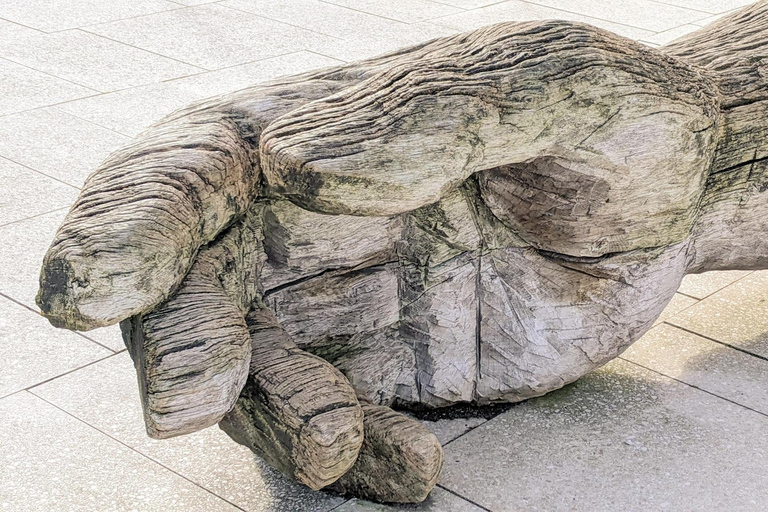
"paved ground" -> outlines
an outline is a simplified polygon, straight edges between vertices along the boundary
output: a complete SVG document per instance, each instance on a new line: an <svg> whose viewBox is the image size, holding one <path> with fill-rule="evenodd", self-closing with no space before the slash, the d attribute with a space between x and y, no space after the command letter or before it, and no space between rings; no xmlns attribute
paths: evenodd
<svg viewBox="0 0 768 512"><path fill-rule="evenodd" d="M0 362L0 510L337 510L382 510L379 506L308 490L285 480L215 428L170 441L153 441L144 436L133 368L114 327L82 335L53 329L34 312L37 272L45 247L86 177L104 157L165 113L196 99L241 88L261 80L376 54L399 46L500 21L555 18L585 21L651 44L661 44L708 23L727 10L748 4L750 0L538 0L534 2L481 0L225 0L132 0L0 0ZM765 510L768 504L768 273L722 272L688 278L659 324L618 360L565 389L509 409L490 420L478 417L430 422L445 444L446 466L439 486L422 509L435 511L514 510Z"/></svg>

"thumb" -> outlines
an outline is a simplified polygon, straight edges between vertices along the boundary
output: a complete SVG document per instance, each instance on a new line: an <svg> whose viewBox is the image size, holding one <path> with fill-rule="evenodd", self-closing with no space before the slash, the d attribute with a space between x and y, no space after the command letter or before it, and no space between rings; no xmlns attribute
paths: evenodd
<svg viewBox="0 0 768 512"><path fill-rule="evenodd" d="M83 330L108 325L153 307L174 289L189 269L198 248L211 239L246 207L255 178L247 154L232 120L216 116L213 112L200 109L182 117L156 125L130 146L110 157L88 180L79 197L66 217L44 259L37 302L44 314L57 326Z"/></svg>
<svg viewBox="0 0 768 512"><path fill-rule="evenodd" d="M58 231L43 261L37 303L54 326L80 330L87 330L108 325L150 310L170 296L190 269L197 251L243 214L258 192L260 169L253 157L262 129L273 119L309 101L332 93L346 84L344 80L308 80L296 77L281 83L248 89L225 97L204 102L173 114L145 132L132 145L114 154L92 174Z"/></svg>

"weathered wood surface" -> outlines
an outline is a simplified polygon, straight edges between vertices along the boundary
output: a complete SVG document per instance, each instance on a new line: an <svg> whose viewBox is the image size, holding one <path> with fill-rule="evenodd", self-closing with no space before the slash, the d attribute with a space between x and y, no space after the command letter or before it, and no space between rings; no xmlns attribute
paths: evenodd
<svg viewBox="0 0 768 512"><path fill-rule="evenodd" d="M356 398L354 389L339 371L326 361L299 349L277 322L270 311L259 308L252 311L247 318L253 346L249 377L235 406L223 419L221 426L233 439L249 447L277 469L314 489L319 489L335 481L349 470L355 462L363 440L363 412Z"/></svg>
<svg viewBox="0 0 768 512"><path fill-rule="evenodd" d="M133 317L121 323L124 338L137 370L147 432L151 437L162 438L193 432L215 424L233 407L246 381L252 349L248 329L244 317L258 295L257 279L265 259L261 244L263 228L261 224L261 205L254 205L236 228L229 230L212 245L201 249L192 267L173 296L147 314Z"/></svg>
<svg viewBox="0 0 768 512"><path fill-rule="evenodd" d="M433 203L474 173L542 157L552 158L588 179L605 182L610 193L584 199L582 218L589 208L592 222L575 234L564 225L579 223L579 210L548 223L539 222L535 234L528 237L531 245L579 256L597 256L607 253L679 242L690 230L712 150L718 99L714 85L692 67L642 45L586 25L555 22L496 25L427 46L360 83L296 109L269 124L260 140L261 163L268 184L298 205L318 211L364 215L391 215ZM563 202L571 201L577 185L556 190ZM529 216L524 204L512 213L518 218ZM501 197L501 211L513 206Z"/></svg>
<svg viewBox="0 0 768 512"><path fill-rule="evenodd" d="M51 321L62 326L84 330L111 324L131 316L149 311L170 296L188 272L200 247L210 242L235 220L239 218L259 195L260 175L254 141L258 141L261 130L273 119L306 102L332 93L350 82L343 77L337 80L314 79L307 77L250 89L233 95L200 103L170 116L151 128L130 145L114 154L87 180L82 192L59 229L44 261L38 304Z"/></svg>
<svg viewBox="0 0 768 512"><path fill-rule="evenodd" d="M188 433L218 422L231 435L284 473L315 489L335 483L340 491L383 501L421 501L435 483L443 457L423 427L387 408L518 401L557 389L617 356L653 324L686 273L718 269L768 269L768 152L768 1L762 1L664 48L653 49L587 25L567 22L504 23L423 44L368 61L291 77L200 103L167 117L95 171L57 234L44 262L38 304L55 325L83 330L120 321L138 372L148 434L159 438Z"/></svg>
<svg viewBox="0 0 768 512"><path fill-rule="evenodd" d="M444 460L442 448L436 436L432 433L420 422L384 406L362 404L364 415L364 440L355 464L331 487L336 491L376 501L389 502L422 502L437 482Z"/></svg>
<svg viewBox="0 0 768 512"><path fill-rule="evenodd" d="M768 229L768 120L768 2L763 1L732 14L661 49L664 53L702 67L701 72L716 83L721 99L720 127L713 161L699 209L699 218L692 235L694 259L689 268L691 272L722 269L764 269L768 264L768 237L764 236Z"/></svg>

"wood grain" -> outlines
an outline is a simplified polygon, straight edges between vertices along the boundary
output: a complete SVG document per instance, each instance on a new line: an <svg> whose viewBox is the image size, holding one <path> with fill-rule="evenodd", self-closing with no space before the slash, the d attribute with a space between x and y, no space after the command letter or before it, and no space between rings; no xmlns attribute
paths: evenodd
<svg viewBox="0 0 768 512"><path fill-rule="evenodd" d="M199 103L168 116L110 158L90 177L43 261L38 305L55 326L84 330L120 321L137 370L148 433L155 437L178 436L216 423L283 473L315 489L333 484L338 491L381 501L422 501L436 483L443 458L438 442L423 426L389 407L441 407L460 402L516 402L557 389L613 359L648 330L674 294L684 274L715 269L766 269L768 260L768 1L761 1L663 48L653 49L586 24L561 21L500 24L406 48L374 59L299 75Z"/></svg>

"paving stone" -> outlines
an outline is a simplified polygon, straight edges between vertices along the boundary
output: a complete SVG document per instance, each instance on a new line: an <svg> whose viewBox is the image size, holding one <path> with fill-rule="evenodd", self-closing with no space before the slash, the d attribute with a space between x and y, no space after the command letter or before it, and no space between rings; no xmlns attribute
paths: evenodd
<svg viewBox="0 0 768 512"><path fill-rule="evenodd" d="M727 12L708 17L691 23L704 27L717 20L731 13L732 11Z"/></svg>
<svg viewBox="0 0 768 512"><path fill-rule="evenodd" d="M39 286L39 273L43 257L49 246L56 230L61 223L68 208L59 210L0 227L0 234L7 242L0 254L0 292L27 306L33 310L38 311L35 299ZM78 338L84 337L115 351L125 350L119 328L115 325L84 332ZM68 332L56 328L55 332ZM45 320L44 325L50 325Z"/></svg>
<svg viewBox="0 0 768 512"><path fill-rule="evenodd" d="M19 391L112 354L113 353L71 332L55 329L41 316L0 295L0 361L3 361L3 368L0 374L0 397ZM3 497L0 493L0 505Z"/></svg>
<svg viewBox="0 0 768 512"><path fill-rule="evenodd" d="M98 91L78 85L4 59L0 59L0 116L55 104L79 98L95 95Z"/></svg>
<svg viewBox="0 0 768 512"><path fill-rule="evenodd" d="M179 4L163 0L72 0L62 1L42 0L0 1L0 17L29 27L48 32L57 31L120 19L127 18L160 11L180 8Z"/></svg>
<svg viewBox="0 0 768 512"><path fill-rule="evenodd" d="M693 24L685 24L656 34L642 40L642 42L647 42L659 45L665 45L673 41L698 30L702 28Z"/></svg>
<svg viewBox="0 0 768 512"><path fill-rule="evenodd" d="M405 23L315 0L292 0L288 2L275 0L228 0L219 5L297 26L330 36L320 44L308 48L314 52L343 61L363 59L441 36L453 34L457 31L429 23Z"/></svg>
<svg viewBox="0 0 768 512"><path fill-rule="evenodd" d="M3 117L0 121L0 155L78 188L82 186L85 180L110 153L127 143L129 138L68 114L54 107L50 107Z"/></svg>
<svg viewBox="0 0 768 512"><path fill-rule="evenodd" d="M200 68L188 65L79 30L72 30L48 34L17 25L0 27L0 56L15 62L99 91L103 92L156 82L200 72Z"/></svg>
<svg viewBox="0 0 768 512"><path fill-rule="evenodd" d="M54 210L70 206L74 202L78 192L77 188L60 182L1 157L0 158L0 180L3 192L0 196L0 226Z"/></svg>
<svg viewBox="0 0 768 512"><path fill-rule="evenodd" d="M670 302L659 317L654 323L654 326L672 317L678 313L692 306L698 302L697 300L687 296L676 293Z"/></svg>
<svg viewBox="0 0 768 512"><path fill-rule="evenodd" d="M89 31L147 50L207 69L212 70L276 56L314 47L319 47L331 40L328 36L214 4L207 4L89 27Z"/></svg>
<svg viewBox="0 0 768 512"><path fill-rule="evenodd" d="M54 233L61 223L68 209L63 209L53 212L5 225L0 227L0 237L3 241L3 248L0 252L0 292L22 303L36 311L38 310L34 300L38 289L39 275L43 257L53 238Z"/></svg>
<svg viewBox="0 0 768 512"><path fill-rule="evenodd" d="M258 61L189 77L116 92L60 105L60 109L99 125L133 137L169 113L197 100L237 90L285 75L295 74L313 69L339 64L341 61L305 51L301 51L287 55Z"/></svg>
<svg viewBox="0 0 768 512"><path fill-rule="evenodd" d="M713 271L700 274L692 274L688 275L684 278L678 291L685 294L699 299L703 299L748 275L751 271Z"/></svg>
<svg viewBox="0 0 768 512"><path fill-rule="evenodd" d="M428 0L327 0L331 3L391 19L411 23L428 20L462 11L462 9L442 3L438 3Z"/></svg>
<svg viewBox="0 0 768 512"><path fill-rule="evenodd" d="M15 512L49 510L130 510L153 511L179 510L198 511L228 511L237 509L220 499L27 392L23 392L0 400L0 444L3 448L0 458L0 479L3 483L0 507Z"/></svg>
<svg viewBox="0 0 768 512"><path fill-rule="evenodd" d="M432 20L432 23L452 28L461 31L470 31L491 24L506 21L513 21L522 22L526 21L558 19L563 20L588 23L632 39L639 39L651 37L656 33L650 30L615 23L592 17L516 0L508 0L508 1L469 11Z"/></svg>
<svg viewBox="0 0 768 512"><path fill-rule="evenodd" d="M707 13L702 12L648 0L634 0L630 2L616 2L612 0L535 0L536 4L563 10L656 32L668 30L686 23L691 23L707 17Z"/></svg>
<svg viewBox="0 0 768 512"><path fill-rule="evenodd" d="M707 337L735 346L764 357L768 357L768 285L768 271L757 271L743 278L735 285L726 287L672 318L668 322Z"/></svg>
<svg viewBox="0 0 768 512"><path fill-rule="evenodd" d="M467 432L481 425L487 421L484 417L469 417L467 418L441 419L434 421L422 421L428 429L436 435L441 445L445 445L456 439Z"/></svg>
<svg viewBox="0 0 768 512"><path fill-rule="evenodd" d="M647 333L622 354L623 358L751 408L768 415L768 386L765 379L768 374L768 361L758 358L669 325L660 325Z"/></svg>
<svg viewBox="0 0 768 512"><path fill-rule="evenodd" d="M216 426L193 434L164 440L154 440L147 437L144 428L135 372L128 353L121 353L100 362L54 380L33 389L34 393L83 421L218 495L247 510L296 512L329 510L344 502L340 497L321 492L315 492L285 478L270 468L249 450L231 440Z"/></svg>
<svg viewBox="0 0 768 512"><path fill-rule="evenodd" d="M338 38L347 39L363 39L380 34L385 34L401 25L401 22L342 7L317 0L225 0L220 5L254 14L278 21Z"/></svg>
<svg viewBox="0 0 768 512"><path fill-rule="evenodd" d="M190 6L200 5L219 2L221 0L169 0L181 5Z"/></svg>
<svg viewBox="0 0 768 512"><path fill-rule="evenodd" d="M328 56L346 61L353 61L365 59L390 52L436 38L457 34L459 30L428 22L420 22L411 24L399 24L387 33L371 34L363 38L347 39L341 39L328 43L316 50L321 53Z"/></svg>
<svg viewBox="0 0 768 512"><path fill-rule="evenodd" d="M747 6L755 2L752 0L664 0L664 3L700 11L703 11L715 14L723 13L729 11Z"/></svg>
<svg viewBox="0 0 768 512"><path fill-rule="evenodd" d="M126 348L122 338L121 332L118 325L113 325L111 326L105 327L79 333L79 334L108 348L116 352L122 351Z"/></svg>
<svg viewBox="0 0 768 512"><path fill-rule="evenodd" d="M765 475L768 464L768 418L759 414L625 361L616 360L574 384L545 396L522 403L448 445L441 485L493 511L529 510L598 511L637 510L759 510L768 498Z"/></svg>
<svg viewBox="0 0 768 512"><path fill-rule="evenodd" d="M398 506L374 503L368 501L356 499L352 499L335 509L334 512L377 512L400 511L439 512L478 512L483 510L473 504L438 487L435 487L426 500L418 505L402 505Z"/></svg>
<svg viewBox="0 0 768 512"><path fill-rule="evenodd" d="M439 0L439 4L440 3L457 7L464 9L474 9L486 6L493 4L499 3L499 0Z"/></svg>

